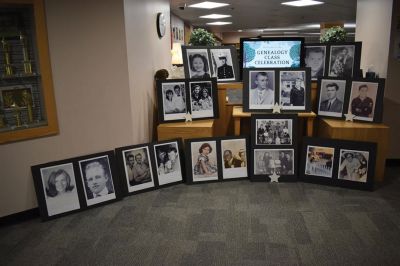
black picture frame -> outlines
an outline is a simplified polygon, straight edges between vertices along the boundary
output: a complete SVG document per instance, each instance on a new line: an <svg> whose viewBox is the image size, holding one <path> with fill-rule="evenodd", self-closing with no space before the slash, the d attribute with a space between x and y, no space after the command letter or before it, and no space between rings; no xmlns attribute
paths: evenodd
<svg viewBox="0 0 400 266"><path fill-rule="evenodd" d="M262 148L251 147L251 155L250 176L250 180L258 182L260 181L267 182L297 182L298 180L297 176L298 174L297 146L285 147L279 146L274 147ZM283 153L284 156L280 158ZM285 159L284 163L281 162Z"/></svg>
<svg viewBox="0 0 400 266"><path fill-rule="evenodd" d="M183 62L184 68L185 78L192 79L196 79L198 78L203 79L212 77L212 72L211 59L209 50L209 46L181 46L182 52ZM202 61L204 74L198 74L193 67L192 64L195 58L198 58L196 62L199 62L200 65Z"/></svg>
<svg viewBox="0 0 400 266"><path fill-rule="evenodd" d="M227 46L217 46L209 47L209 53L211 60L212 77L216 77L218 83L222 83L236 82L240 80L240 74L239 70L237 52L235 47L231 45ZM224 56L226 59L226 66L220 65L220 60L223 60Z"/></svg>
<svg viewBox="0 0 400 266"><path fill-rule="evenodd" d="M331 77L323 76L325 77L319 77L317 81L317 115L320 117L324 117L338 119L344 119L347 112L349 97L348 98L349 83L351 83L351 79L342 79ZM328 98L330 97L335 97L335 100Z"/></svg>
<svg viewBox="0 0 400 266"><path fill-rule="evenodd" d="M78 212L86 208L83 192L83 188L81 180L77 174L76 168L72 159L66 159L64 160L57 161L31 166L31 170L40 214L42 221L54 219ZM62 186L65 186L63 195L59 194L59 189L56 188L56 180L59 176L63 177L64 184L58 183Z"/></svg>
<svg viewBox="0 0 400 266"><path fill-rule="evenodd" d="M360 77L360 62L361 58L362 42L341 42L337 43L328 43L329 55L328 60L327 76L341 78L351 78ZM347 56L344 55L343 48L347 48ZM352 66L352 68L348 67Z"/></svg>
<svg viewBox="0 0 400 266"><path fill-rule="evenodd" d="M286 147L297 147L298 123L298 116L295 114L252 114L251 117L251 148L263 148ZM282 132L278 133L276 130L275 132L264 132L268 129L266 129L262 132L258 125L264 121L260 121L262 120L271 121L273 124L274 122L277 124L270 125L275 127L279 124L283 123L287 126L287 130L285 130L286 126L283 125ZM290 138L290 144L285 136ZM265 136L265 133L268 133L268 136ZM282 136L275 136L279 134ZM271 137L271 133L274 135Z"/></svg>
<svg viewBox="0 0 400 266"><path fill-rule="evenodd" d="M155 170L155 165L154 161L155 157L151 147L151 143L143 143L145 144L132 145L116 148L115 151L118 169L118 171L120 178L120 186L123 194L126 196L137 194L148 191L154 190L158 185L158 181L157 176ZM133 160L136 161L136 157L139 153L141 158L142 163L146 164L149 172L150 180L146 181L147 177L142 175L145 180L141 181L134 180L134 172L130 173L130 169L128 169L129 160L131 160L133 155ZM129 177L132 173L132 178Z"/></svg>
<svg viewBox="0 0 400 266"><path fill-rule="evenodd" d="M183 62L185 77L191 79L200 78L204 79L205 78L215 77L218 83L223 82L223 83L236 82L240 80L241 73L239 69L238 62L237 52L235 47L231 45L225 46L182 46L182 52ZM208 74L200 75L195 73L194 67L192 63L195 57L200 58L205 66L204 72ZM218 73L219 61L221 57L225 57L227 66L223 68Z"/></svg>
<svg viewBox="0 0 400 266"><path fill-rule="evenodd" d="M233 137L214 137L191 139L186 139L185 142L186 168L186 184L204 183L239 180L246 179L248 178L249 150L249 139L245 136L239 136ZM234 171L224 170L227 168L223 158L224 154L222 152L223 148L222 143L228 141L234 141L238 140L245 143L246 165L245 169L239 169L242 171ZM206 164L210 165L209 170L213 173L209 176L201 177L205 174L195 174L196 171L201 171L199 166L197 164L201 159L199 158L204 158L203 154L200 154L199 150L211 146L211 152L207 155ZM216 153L211 157L209 157L212 152ZM239 166L235 168L245 168L241 166Z"/></svg>
<svg viewBox="0 0 400 266"><path fill-rule="evenodd" d="M275 104L281 105L281 113L286 113L311 112L311 89L310 68L300 67L302 68L269 68L247 69L243 69L243 111L246 112L272 113L273 108ZM257 87L262 87L259 82L264 82L263 79L267 79L266 91L264 92L260 103L260 97L257 91ZM301 78L300 91L298 94L293 93L293 99L291 93L295 85L296 77ZM302 105L298 105L299 99L296 95L301 96ZM292 98L294 102L291 104ZM274 100L271 100L272 96Z"/></svg>
<svg viewBox="0 0 400 266"><path fill-rule="evenodd" d="M304 66L306 67L310 67L310 72L311 80L313 81L317 81L318 77L322 77L327 75L328 71L328 66L329 66L328 62L329 56L329 48L327 44L319 43L306 43L304 46L304 56L305 54L304 61ZM318 61L319 61L322 60L320 67L320 68L315 69L318 65Z"/></svg>
<svg viewBox="0 0 400 266"><path fill-rule="evenodd" d="M347 115L354 115L353 120L358 122L375 123L381 123L383 119L383 106L385 83L385 79L379 78L375 79L365 78L356 78L340 79L332 77L324 77L318 79L317 88L317 97L318 101L317 114L321 117L328 117L334 119L345 120ZM323 96L327 93L323 90L328 90L328 85L331 85L331 91L335 83L339 86L339 90L343 90L343 83L345 83L344 99L342 101L343 92L339 98L342 103L342 112L326 112L327 100L323 100ZM366 98L362 100L358 96L364 91ZM331 110L335 104L335 103L330 106Z"/></svg>
<svg viewBox="0 0 400 266"><path fill-rule="evenodd" d="M245 53L243 52L247 49L245 46L245 42L286 42L295 41L300 42L300 47L299 62L296 68L299 67L303 67L304 65L304 47L305 39L302 37L259 37L255 38L240 38L240 53L241 57L239 59L239 63L240 71L243 75L246 68L243 65ZM274 66L262 66L259 68L274 68ZM288 67L293 67L288 65L283 67L287 68ZM278 58L274 58L271 60L275 60ZM242 76L241 79L244 79L244 76ZM254 51L255 55L256 51Z"/></svg>
<svg viewBox="0 0 400 266"><path fill-rule="evenodd" d="M216 78L210 78L206 79L180 79L158 80L156 85L157 89L158 115L160 123L180 122L185 121L187 113L192 114L192 120L213 119L219 117L218 96L218 90ZM197 99L193 95L194 85L199 85L199 93ZM176 90L178 90L182 93L181 100L175 102L173 97L177 96ZM205 89L208 93L208 97L204 97L203 92ZM170 94L171 100L167 102L167 94ZM180 107L174 110L172 109L178 106ZM179 111L178 109L183 110L184 111Z"/></svg>
<svg viewBox="0 0 400 266"><path fill-rule="evenodd" d="M301 152L305 155L301 157L299 179L304 182L355 189L372 191L374 188L374 179L377 147L376 143L344 140L306 137L303 140L303 144ZM350 171L354 174L350 176L342 171L347 170L347 166L343 163L345 159L344 156L353 157L353 160L357 159L360 163L356 163L351 167L356 171ZM330 174L325 169L327 162L331 167ZM326 149L334 150L333 156L325 156L331 152ZM367 166L366 177L364 175L365 164ZM310 147L315 147L319 149L310 150ZM333 158L331 163L329 157ZM318 159L314 159L316 155ZM341 165L343 169L340 171Z"/></svg>
<svg viewBox="0 0 400 266"><path fill-rule="evenodd" d="M88 208L105 205L120 200L123 196L121 192L120 181L116 165L114 150L113 150L103 152L87 155L74 158L74 165L81 181L82 182L85 205ZM98 169L103 169L102 174L111 175L106 182L100 185L97 184L98 181L89 183L89 181L99 179L94 177L100 176ZM95 193L98 193L100 196L96 198ZM90 169L94 171L88 175ZM93 190L89 187L93 186ZM92 164L92 167L87 166Z"/></svg>
<svg viewBox="0 0 400 266"><path fill-rule="evenodd" d="M179 184L184 182L185 178L185 163L183 159L183 145L181 137L176 139L167 140L159 142L155 142L151 144L152 151L154 156L154 160L153 160L155 168L155 172L157 177L157 184L156 188L160 188L174 185ZM181 174L175 173L174 175L170 175L172 172L171 170L167 170L169 175L169 176L165 176L160 170L161 163L158 156L157 151L160 151L160 149L156 149L161 146L165 146L169 144L169 147L162 147L161 150L167 153L167 156L169 156L168 152L175 151L175 155L179 158L174 160L178 163L164 163L164 169L170 169L174 168L173 164L176 166L176 170ZM173 180L164 180L169 178ZM176 151L174 149L175 147Z"/></svg>

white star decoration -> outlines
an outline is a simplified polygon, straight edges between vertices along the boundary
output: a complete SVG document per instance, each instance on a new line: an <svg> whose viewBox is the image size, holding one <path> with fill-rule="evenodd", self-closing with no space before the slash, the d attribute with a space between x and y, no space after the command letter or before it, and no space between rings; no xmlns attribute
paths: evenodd
<svg viewBox="0 0 400 266"><path fill-rule="evenodd" d="M273 182L279 182L279 180L278 180L280 176L276 174L275 170L274 172L271 176L270 174L269 176L271 180L270 179L271 184Z"/></svg>
<svg viewBox="0 0 400 266"><path fill-rule="evenodd" d="M273 113L281 113L281 107L278 103L275 103L274 107L273 105Z"/></svg>
<svg viewBox="0 0 400 266"><path fill-rule="evenodd" d="M183 117L185 117L185 122L192 122L192 116L188 111L187 114Z"/></svg>
<svg viewBox="0 0 400 266"><path fill-rule="evenodd" d="M353 122L353 120L355 116L356 115L354 115L350 113L346 113L348 114L344 114L346 118L345 121L349 121Z"/></svg>

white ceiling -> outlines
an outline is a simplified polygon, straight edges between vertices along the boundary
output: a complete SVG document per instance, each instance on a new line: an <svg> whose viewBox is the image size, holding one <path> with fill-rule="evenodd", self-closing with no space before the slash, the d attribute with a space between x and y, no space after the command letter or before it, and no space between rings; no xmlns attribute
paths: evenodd
<svg viewBox="0 0 400 266"><path fill-rule="evenodd" d="M186 22L191 24L196 27L204 27L215 32L233 32L238 30L249 31L258 29L273 28L289 28L309 24L318 24L322 22L331 22L342 21L346 23L355 23L357 0L319 0L326 3L320 5L305 7L293 7L281 5L281 3L289 0L223 0L219 1L211 0L209 1L228 3L231 5L214 9L207 9L189 8L188 5L204 1L202 0L171 0L171 11ZM230 21L234 24L222 26L208 26L204 23L215 21L210 19L199 18L199 16L213 14L228 14L233 16L231 18L219 19L217 21ZM319 32L318 28L311 29L309 27L306 32ZM296 29L284 29L281 31L293 31ZM354 28L348 32L354 32Z"/></svg>

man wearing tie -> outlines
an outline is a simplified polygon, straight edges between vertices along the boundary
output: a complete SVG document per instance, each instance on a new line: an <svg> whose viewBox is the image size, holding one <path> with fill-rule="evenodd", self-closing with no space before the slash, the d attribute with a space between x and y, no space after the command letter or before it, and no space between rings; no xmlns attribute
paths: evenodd
<svg viewBox="0 0 400 266"><path fill-rule="evenodd" d="M340 113L342 112L343 102L338 99L337 96L337 91L339 90L339 86L334 82L333 82L326 85L326 92L327 100L322 101L320 105L319 111L330 112Z"/></svg>
<svg viewBox="0 0 400 266"><path fill-rule="evenodd" d="M87 186L92 193L92 198L88 193L88 199L101 197L109 194L114 193L112 185L106 186L109 181L110 177L109 171L106 171L106 167L99 161L94 161L86 165L85 170L85 174Z"/></svg>
<svg viewBox="0 0 400 266"><path fill-rule="evenodd" d="M273 90L267 86L269 86L269 82L267 74L267 72L258 72L256 75L254 83L257 87L250 90L250 96L249 94L250 102L250 108L259 109L268 108L272 108L272 107L274 103L274 90Z"/></svg>

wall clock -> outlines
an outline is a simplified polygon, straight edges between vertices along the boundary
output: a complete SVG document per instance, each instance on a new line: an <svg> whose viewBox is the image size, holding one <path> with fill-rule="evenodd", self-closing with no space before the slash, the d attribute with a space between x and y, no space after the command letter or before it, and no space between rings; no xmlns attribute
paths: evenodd
<svg viewBox="0 0 400 266"><path fill-rule="evenodd" d="M161 38L165 35L166 27L166 20L164 14L160 12L160 13L157 14L157 32L159 37Z"/></svg>

